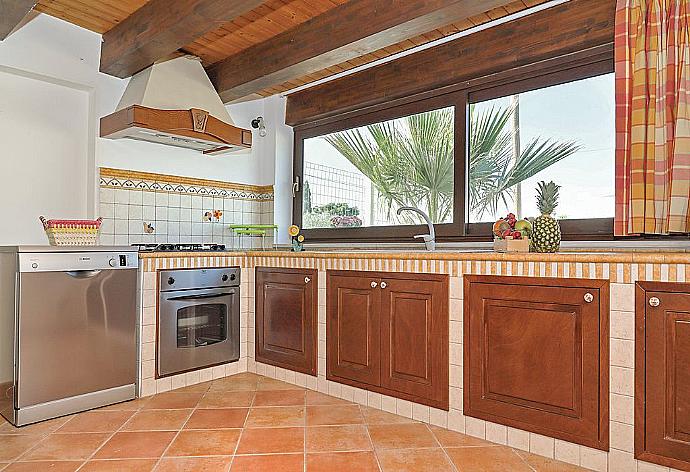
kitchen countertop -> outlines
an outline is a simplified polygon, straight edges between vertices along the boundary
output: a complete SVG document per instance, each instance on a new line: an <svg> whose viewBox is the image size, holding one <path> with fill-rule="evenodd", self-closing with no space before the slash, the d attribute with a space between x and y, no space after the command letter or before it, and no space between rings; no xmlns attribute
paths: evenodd
<svg viewBox="0 0 690 472"><path fill-rule="evenodd" d="M552 262L611 263L690 264L690 249L670 250L661 251L657 249L599 249L595 250L571 250L555 253L544 254L540 253L499 253L489 249L446 249L433 252L418 250L407 251L395 250L311 250L296 252L279 250L257 251L184 252L148 252L139 254L140 259L192 257L273 257L343 259L404 259L466 261L478 260L483 261Z"/></svg>

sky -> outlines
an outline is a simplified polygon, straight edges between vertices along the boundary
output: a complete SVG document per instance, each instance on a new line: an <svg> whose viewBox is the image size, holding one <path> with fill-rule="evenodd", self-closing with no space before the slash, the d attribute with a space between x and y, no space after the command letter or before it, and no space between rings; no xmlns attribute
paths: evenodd
<svg viewBox="0 0 690 472"><path fill-rule="evenodd" d="M614 80L613 74L600 76L520 94L520 132L522 150L535 138L563 141L575 141L582 149L522 183L523 214L518 217L535 217L539 215L536 205L536 183L542 180L552 180L561 186L559 205L556 211L556 217L579 218L595 218L612 217L614 213L614 173L615 117ZM353 172L359 171L344 158L322 138L313 138L305 141L305 160ZM510 106L511 98L506 97L476 104L476 112L496 106ZM476 215L470 215L470 222L493 221L509 211L516 211L512 208L499 208L496 215L484 215L481 219Z"/></svg>

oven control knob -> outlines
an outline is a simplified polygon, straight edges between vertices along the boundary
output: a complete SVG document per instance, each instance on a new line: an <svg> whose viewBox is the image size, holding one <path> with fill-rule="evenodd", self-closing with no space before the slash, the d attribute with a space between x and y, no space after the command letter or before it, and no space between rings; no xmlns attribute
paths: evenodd
<svg viewBox="0 0 690 472"><path fill-rule="evenodd" d="M110 267L114 267L116 266L116 262L117 262L114 258L110 258L112 259L109 259L108 263Z"/></svg>
<svg viewBox="0 0 690 472"><path fill-rule="evenodd" d="M224 282L228 281L228 276L227 274L223 274L221 278L223 282Z"/></svg>
<svg viewBox="0 0 690 472"><path fill-rule="evenodd" d="M236 274L231 274L230 276L230 280L232 281L236 280L237 277Z"/></svg>
<svg viewBox="0 0 690 472"><path fill-rule="evenodd" d="M37 269L39 267L38 263L35 262L31 264L31 266L33 269Z"/></svg>
<svg viewBox="0 0 690 472"><path fill-rule="evenodd" d="M173 277L169 277L168 279L168 283L169 285L173 285L175 283L175 279Z"/></svg>

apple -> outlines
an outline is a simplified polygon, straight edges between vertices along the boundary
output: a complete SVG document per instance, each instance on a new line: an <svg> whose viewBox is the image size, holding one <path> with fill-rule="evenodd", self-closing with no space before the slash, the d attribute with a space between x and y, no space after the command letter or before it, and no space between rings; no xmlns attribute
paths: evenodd
<svg viewBox="0 0 690 472"><path fill-rule="evenodd" d="M514 226L515 230L528 235L531 234L532 229L532 225L529 221L522 219L516 222Z"/></svg>

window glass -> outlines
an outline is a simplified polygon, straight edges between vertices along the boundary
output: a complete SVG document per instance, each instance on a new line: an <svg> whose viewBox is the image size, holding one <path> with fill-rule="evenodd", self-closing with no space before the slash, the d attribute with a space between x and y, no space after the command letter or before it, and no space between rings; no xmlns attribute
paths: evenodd
<svg viewBox="0 0 690 472"><path fill-rule="evenodd" d="M538 181L553 181L560 186L559 203L554 216L561 219L608 218L614 216L614 179L615 119L614 78L613 73L477 103L470 105L468 191L468 222L491 222L511 212L520 217L538 217L536 189Z"/></svg>
<svg viewBox="0 0 690 472"><path fill-rule="evenodd" d="M454 163L454 107L448 107L304 140L303 199L303 228L342 228L418 224L424 223L420 215L407 211L397 214L397 210L406 206L417 208L428 214L434 223L445 223L453 221Z"/></svg>

